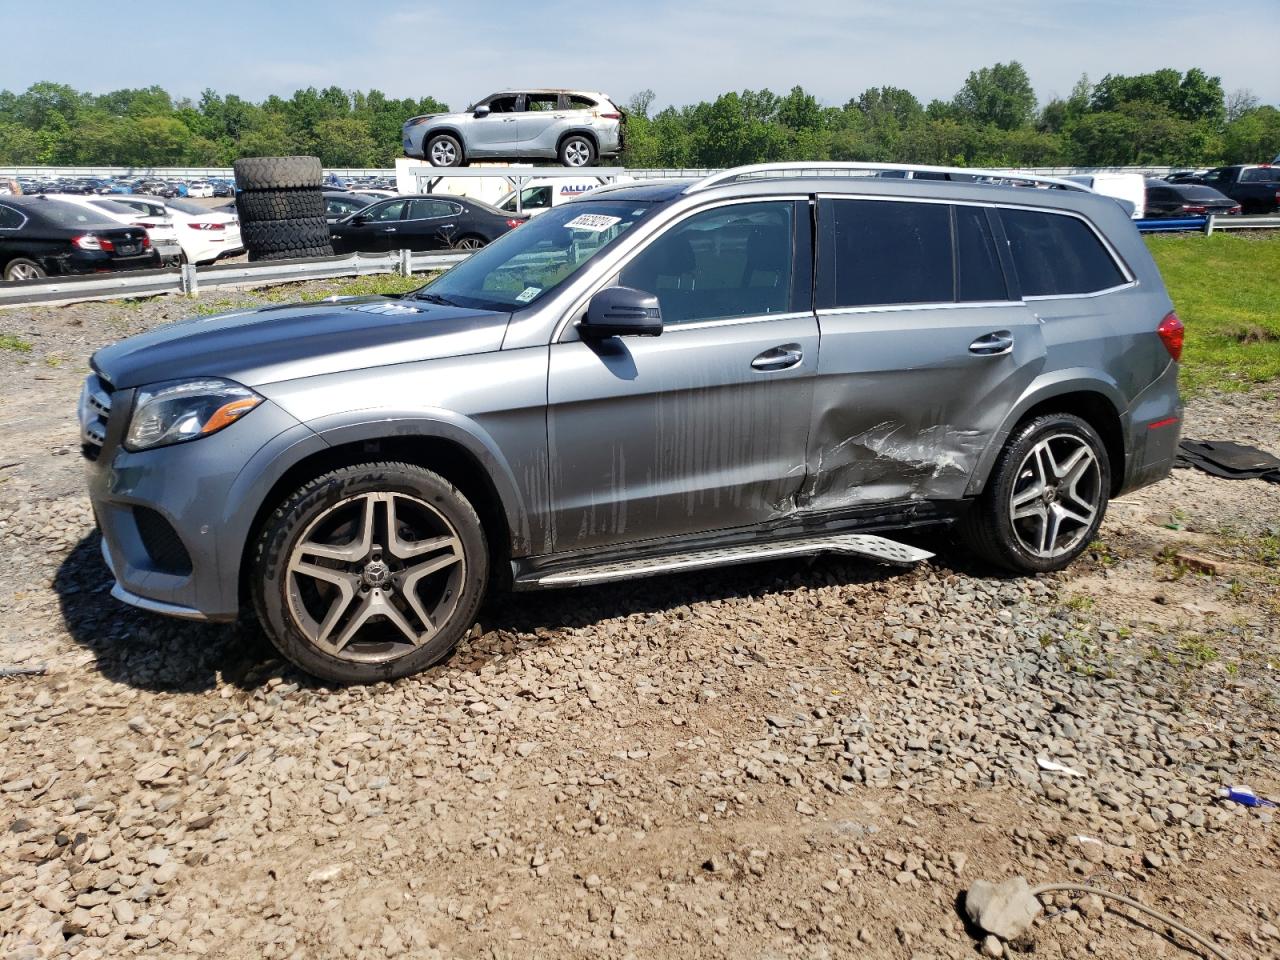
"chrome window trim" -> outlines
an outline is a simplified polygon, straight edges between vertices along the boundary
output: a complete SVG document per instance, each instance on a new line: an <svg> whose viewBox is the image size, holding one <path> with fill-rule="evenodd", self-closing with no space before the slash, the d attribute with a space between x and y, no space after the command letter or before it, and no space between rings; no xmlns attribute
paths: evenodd
<svg viewBox="0 0 1280 960"><path fill-rule="evenodd" d="M729 198L682 209L669 218L650 225L651 231L633 240L634 245L629 248L611 251L606 273L598 279L587 283L586 291L574 299L571 307L562 314L553 331L550 343L559 343L570 326L576 327L580 313L595 294L613 284L624 266L670 229L695 215L719 208L752 203L809 201L809 194L780 194ZM741 318L721 318L696 323L723 323ZM690 327L694 324L672 324L671 330ZM607 262L603 261L595 267L604 271ZM808 310L800 315L812 315ZM784 315L779 315L767 315L775 318Z"/></svg>
<svg viewBox="0 0 1280 960"><path fill-rule="evenodd" d="M664 326L662 336L688 330L696 330L743 324L751 324L769 321L813 318L814 314L810 311L791 311L786 313L772 314L758 314L743 316L716 318L668 326Z"/></svg>
<svg viewBox="0 0 1280 960"><path fill-rule="evenodd" d="M1020 307L1025 306L1021 300L1000 300L998 301L971 301L959 302L951 301L892 304L821 308L816 311L818 318L840 316L848 314L883 313L922 310L934 310L968 308Z"/></svg>

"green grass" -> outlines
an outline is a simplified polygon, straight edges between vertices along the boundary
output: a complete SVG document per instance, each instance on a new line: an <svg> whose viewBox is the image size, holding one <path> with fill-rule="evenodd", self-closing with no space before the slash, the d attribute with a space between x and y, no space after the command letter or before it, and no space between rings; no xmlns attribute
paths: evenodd
<svg viewBox="0 0 1280 960"><path fill-rule="evenodd" d="M32 349L32 344L26 340L16 335L10 334L0 334L0 350L21 353L29 353Z"/></svg>
<svg viewBox="0 0 1280 960"><path fill-rule="evenodd" d="M1275 232L1259 237L1234 234L1149 236L1145 239L1158 265L1179 316L1187 329L1183 357L1182 388L1188 396L1212 390L1243 390L1250 384L1280 379L1280 233Z"/></svg>

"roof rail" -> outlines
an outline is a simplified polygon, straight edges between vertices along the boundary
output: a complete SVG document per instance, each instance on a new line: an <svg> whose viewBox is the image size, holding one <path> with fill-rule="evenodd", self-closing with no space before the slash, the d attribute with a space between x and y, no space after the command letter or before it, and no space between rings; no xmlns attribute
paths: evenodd
<svg viewBox="0 0 1280 960"><path fill-rule="evenodd" d="M1052 188L1094 192L1082 184L1061 178L1014 170L995 170L911 164L864 162L857 161L806 161L764 163L736 167L709 175L688 187L686 193L696 192L718 185L753 179L772 179L791 176L865 175L872 176L883 173L924 174L962 175L962 181L1028 182Z"/></svg>

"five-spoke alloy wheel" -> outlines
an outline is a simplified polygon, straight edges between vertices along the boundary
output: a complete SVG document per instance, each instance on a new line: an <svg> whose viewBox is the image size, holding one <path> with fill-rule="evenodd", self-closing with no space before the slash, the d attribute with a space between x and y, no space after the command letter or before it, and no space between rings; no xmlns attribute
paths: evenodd
<svg viewBox="0 0 1280 960"><path fill-rule="evenodd" d="M1048 572L1065 567L1085 550L1100 526L1109 501L1111 486L1110 460L1100 436L1088 422L1071 414L1046 414L1021 424L1013 433L996 462L981 496L959 522L958 531L973 551L987 561L1020 573Z"/></svg>
<svg viewBox="0 0 1280 960"><path fill-rule="evenodd" d="M280 652L307 671L341 683L391 679L419 671L447 655L473 621L487 579L487 551L478 517L464 497L443 478L422 468L406 464L377 463L347 468L327 474L298 490L269 518L259 539L255 583L259 616Z"/></svg>

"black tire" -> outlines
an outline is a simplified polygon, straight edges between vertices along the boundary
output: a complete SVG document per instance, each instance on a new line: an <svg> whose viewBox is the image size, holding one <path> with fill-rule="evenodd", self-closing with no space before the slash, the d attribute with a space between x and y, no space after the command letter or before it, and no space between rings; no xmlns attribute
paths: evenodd
<svg viewBox="0 0 1280 960"><path fill-rule="evenodd" d="M236 186L242 190L257 190L295 188L317 188L321 186L323 174L320 161L317 157L294 156L290 157L261 157L247 158L235 161L233 165Z"/></svg>
<svg viewBox="0 0 1280 960"><path fill-rule="evenodd" d="M320 476L293 493L270 514L256 540L251 567L251 590L258 618L278 652L302 670L338 684L361 684L396 679L419 672L444 659L470 629L485 592L488 575L488 548L477 512L459 491L438 474L408 463L378 462L342 468ZM460 546L461 567L447 575L453 585L446 584L442 595L453 603L451 610L425 642L391 658L374 661L360 658L368 645L354 642L336 654L309 638L295 612L302 601L302 586L293 585L287 569L294 550L314 525L364 494L392 493L441 520ZM385 579L373 581L375 595L380 582L388 602L398 601L403 616L409 617L401 589ZM381 558L379 543L375 532L373 560L359 560L345 566L364 564L364 572ZM366 575L354 600L371 593ZM376 626L392 623L385 617L369 621ZM391 644L374 644L375 656ZM379 508L375 503L370 509L376 523ZM337 631L344 618L340 616L333 629Z"/></svg>
<svg viewBox="0 0 1280 960"><path fill-rule="evenodd" d="M581 134L574 134L564 138L558 149L558 159L561 165L574 168L591 166L596 159L597 153L594 141L588 136Z"/></svg>
<svg viewBox="0 0 1280 960"><path fill-rule="evenodd" d="M462 145L457 138L449 134L439 134L428 139L425 149L425 155L431 165L437 167L467 166L467 162Z"/></svg>
<svg viewBox="0 0 1280 960"><path fill-rule="evenodd" d="M14 281L39 279L47 277L47 273L41 265L35 261L24 257L18 257L7 262L4 267L3 274L3 280L12 282Z"/></svg>
<svg viewBox="0 0 1280 960"><path fill-rule="evenodd" d="M320 246L329 243L329 232L326 220L322 216L295 220L277 220L243 223L241 227L243 242L248 249L262 253L277 252L281 250Z"/></svg>
<svg viewBox="0 0 1280 960"><path fill-rule="evenodd" d="M325 200L321 190L313 188L293 188L295 189L260 191L245 191L240 193L236 201L236 212L242 224L274 221L295 220L325 217Z"/></svg>
<svg viewBox="0 0 1280 960"><path fill-rule="evenodd" d="M1057 412L1037 417L1017 426L997 459L982 494L957 524L957 533L973 553L990 564L1021 574L1046 573L1064 568L1086 550L1104 519L1111 488L1111 466L1105 446L1095 429L1081 417ZM1079 480L1088 486L1086 497L1094 511L1088 525L1075 521L1063 521L1063 533L1052 527L1054 542L1048 545L1052 551L1060 539L1063 552L1050 556L1036 554L1024 542L1030 530L1040 529L1036 516L1020 522L1016 530L1013 515L1013 496L1028 496L1037 482L1035 467L1027 465L1033 451L1044 442L1067 445L1068 450L1086 446L1091 452L1098 468ZM1074 499L1059 495L1059 480L1051 482L1052 490L1028 500L1026 506L1048 511L1067 503L1075 514L1087 516Z"/></svg>
<svg viewBox="0 0 1280 960"><path fill-rule="evenodd" d="M311 246L286 249L265 253L250 253L247 259L251 262L257 262L283 260L324 258L335 256L331 246Z"/></svg>

